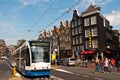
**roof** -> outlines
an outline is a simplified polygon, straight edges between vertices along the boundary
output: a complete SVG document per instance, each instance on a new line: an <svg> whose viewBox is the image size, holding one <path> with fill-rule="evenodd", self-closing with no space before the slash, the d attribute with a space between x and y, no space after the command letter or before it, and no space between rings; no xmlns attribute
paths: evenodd
<svg viewBox="0 0 120 80"><path fill-rule="evenodd" d="M58 29L55 25L54 28L55 33L59 34L60 33L59 28Z"/></svg>
<svg viewBox="0 0 120 80"><path fill-rule="evenodd" d="M83 14L88 13L92 11L99 10L100 12L100 7L96 7L96 6L91 4L85 11L80 14Z"/></svg>

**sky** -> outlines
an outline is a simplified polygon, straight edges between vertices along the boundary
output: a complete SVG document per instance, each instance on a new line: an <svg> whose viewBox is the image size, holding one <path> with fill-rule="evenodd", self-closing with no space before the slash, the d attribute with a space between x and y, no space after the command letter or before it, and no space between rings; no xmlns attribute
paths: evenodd
<svg viewBox="0 0 120 80"><path fill-rule="evenodd" d="M0 39L4 39L7 45L15 45L17 41L17 40L24 39L29 40L33 39L37 39L38 36L40 32L45 30L52 29L53 29L54 26L58 26L59 27L61 21L71 20L73 15L73 10L76 9L77 9L79 14L87 9L90 4L97 5L95 6L101 7L101 13L104 17L110 21L110 25L114 26L113 27L113 29L120 29L120 0L0 0Z"/></svg>

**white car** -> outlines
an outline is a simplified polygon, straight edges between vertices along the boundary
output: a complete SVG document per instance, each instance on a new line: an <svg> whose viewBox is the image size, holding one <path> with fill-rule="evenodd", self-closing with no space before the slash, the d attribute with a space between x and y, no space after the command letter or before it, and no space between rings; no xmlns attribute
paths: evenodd
<svg viewBox="0 0 120 80"><path fill-rule="evenodd" d="M76 59L74 58L65 58L63 61L63 65L66 65L71 66L75 65L76 61Z"/></svg>

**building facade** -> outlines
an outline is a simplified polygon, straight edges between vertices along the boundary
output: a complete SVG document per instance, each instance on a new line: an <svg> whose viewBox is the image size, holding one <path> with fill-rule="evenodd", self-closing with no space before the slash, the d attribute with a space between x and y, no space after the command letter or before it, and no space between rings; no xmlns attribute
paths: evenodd
<svg viewBox="0 0 120 80"><path fill-rule="evenodd" d="M71 37L72 43L72 48L74 52L74 53L77 57L78 53L77 55L78 51L80 55L84 55L85 58L90 59L94 58L95 60L95 57L100 57L100 58L104 56L109 58L116 55L117 52L115 52L116 50L114 49L119 49L117 48L119 47L115 48L115 39L117 38L114 33L112 29L112 26L110 26L110 22L100 13L100 7L97 7L93 5L90 5L86 10L79 15L78 14L77 10L74 10L73 13L73 17L71 21L71 33L72 39Z"/></svg>
<svg viewBox="0 0 120 80"><path fill-rule="evenodd" d="M96 58L97 57L102 59L105 57L112 58L110 57L115 57L118 55L119 55L120 50L120 46L116 44L120 44L120 37L119 39L120 34L119 31L115 30L113 30L113 28L110 24L110 22L99 12L101 11L100 7L97 7L93 5L90 5L85 11L79 14L76 8L73 12L72 20L69 22L70 21L62 22L61 20L60 25L60 26L58 29L55 25L54 28L54 30L52 32L52 37L50 38L49 39L53 39L51 40L52 46L52 51L56 51L56 53L59 59L62 59L68 57L72 57L77 58L79 57L84 60L87 59L91 60ZM45 38L46 37L46 33L45 32L41 34L40 34L39 38L43 39L43 40L47 39L48 41L48 38Z"/></svg>
<svg viewBox="0 0 120 80"><path fill-rule="evenodd" d="M7 51L8 49L4 40L2 39L0 39L0 57L4 56L9 53Z"/></svg>

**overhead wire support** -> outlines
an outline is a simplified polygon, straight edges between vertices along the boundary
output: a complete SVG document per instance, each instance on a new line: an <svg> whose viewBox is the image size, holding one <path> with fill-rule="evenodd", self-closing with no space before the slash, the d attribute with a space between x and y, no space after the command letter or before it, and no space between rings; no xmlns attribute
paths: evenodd
<svg viewBox="0 0 120 80"><path fill-rule="evenodd" d="M56 22L56 21L67 13L69 13L73 8L79 4L82 0L78 0L78 2L77 2L69 8L58 17L45 27L46 28L50 27L50 26ZM34 35L31 39L33 39L35 36L36 38L36 36L39 32L38 33Z"/></svg>

